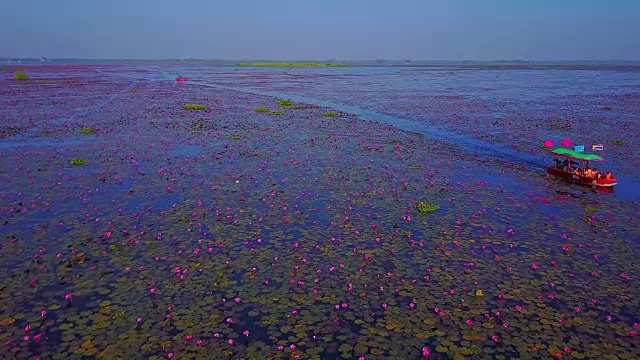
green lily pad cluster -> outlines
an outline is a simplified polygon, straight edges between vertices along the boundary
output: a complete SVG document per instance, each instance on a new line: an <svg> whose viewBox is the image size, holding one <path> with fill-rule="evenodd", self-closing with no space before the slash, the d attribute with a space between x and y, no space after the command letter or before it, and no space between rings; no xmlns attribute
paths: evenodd
<svg viewBox="0 0 640 360"><path fill-rule="evenodd" d="M287 109L292 109L294 105L293 106L293 101L289 99L281 99L277 100L277 102L282 108Z"/></svg>
<svg viewBox="0 0 640 360"><path fill-rule="evenodd" d="M71 162L72 165L77 166L83 165L87 163L87 159L83 158L72 158L70 162Z"/></svg>
<svg viewBox="0 0 640 360"><path fill-rule="evenodd" d="M436 211L440 209L440 206L438 205L431 204L424 202L418 202L416 205L417 210L422 213L428 212L432 212Z"/></svg>
<svg viewBox="0 0 640 360"><path fill-rule="evenodd" d="M273 110L273 111L267 108L263 107L258 107L253 109L256 112L264 114L277 115L281 115L284 113L280 110Z"/></svg>
<svg viewBox="0 0 640 360"><path fill-rule="evenodd" d="M92 134L96 133L96 129L91 127L86 127L88 128L85 128L78 130L78 133L83 134Z"/></svg>
<svg viewBox="0 0 640 360"><path fill-rule="evenodd" d="M28 80L29 78L29 76L24 72L14 72L13 77L14 80Z"/></svg>
<svg viewBox="0 0 640 360"><path fill-rule="evenodd" d="M183 108L189 110L205 110L209 108L208 106L200 104L192 103L188 103L183 105Z"/></svg>

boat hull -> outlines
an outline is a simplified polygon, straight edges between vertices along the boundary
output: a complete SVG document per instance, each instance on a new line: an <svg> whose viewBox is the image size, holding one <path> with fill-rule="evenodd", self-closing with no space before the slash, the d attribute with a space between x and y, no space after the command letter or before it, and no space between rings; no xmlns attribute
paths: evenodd
<svg viewBox="0 0 640 360"><path fill-rule="evenodd" d="M609 179L596 179L588 177L576 175L576 174L566 171L564 169L553 166L547 166L547 173L556 176L560 177L569 182L581 185L588 186L593 186L601 188L609 188L613 187L618 184L615 178Z"/></svg>

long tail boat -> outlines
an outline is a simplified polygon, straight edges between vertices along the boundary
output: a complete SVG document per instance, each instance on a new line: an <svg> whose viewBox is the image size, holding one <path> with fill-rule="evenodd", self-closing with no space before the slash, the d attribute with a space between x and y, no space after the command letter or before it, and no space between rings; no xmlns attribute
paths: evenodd
<svg viewBox="0 0 640 360"><path fill-rule="evenodd" d="M551 151L551 153L555 158L555 164L547 166L547 173L553 175L557 176L565 180L576 184L601 188L611 188L617 185L616 178L609 173L597 173L590 165L591 162L601 162L604 160L600 155L579 152L571 149L563 148L558 148ZM572 164L583 163L583 168L572 166ZM587 170L592 170L593 174L589 174ZM562 158L567 160L561 161L556 158Z"/></svg>
<svg viewBox="0 0 640 360"><path fill-rule="evenodd" d="M187 80L187 77L184 75L180 74L176 77L176 81L179 82L183 82Z"/></svg>

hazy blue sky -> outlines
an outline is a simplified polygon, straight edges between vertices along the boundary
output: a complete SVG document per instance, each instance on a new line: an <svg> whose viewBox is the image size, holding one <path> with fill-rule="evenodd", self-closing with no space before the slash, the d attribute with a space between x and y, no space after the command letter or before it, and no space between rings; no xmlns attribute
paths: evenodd
<svg viewBox="0 0 640 360"><path fill-rule="evenodd" d="M623 59L640 60L640 0L41 0L3 0L0 9L0 56L111 58L167 58L270 59L373 59L454 60L531 59L535 60L582 59Z"/></svg>

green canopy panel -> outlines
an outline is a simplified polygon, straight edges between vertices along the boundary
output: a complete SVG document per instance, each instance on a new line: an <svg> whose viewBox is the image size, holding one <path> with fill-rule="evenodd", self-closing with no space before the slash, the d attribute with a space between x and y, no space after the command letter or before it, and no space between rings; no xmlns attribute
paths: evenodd
<svg viewBox="0 0 640 360"><path fill-rule="evenodd" d="M583 153L575 151L571 149L565 148L558 148L551 151L551 153L558 156L576 160L593 161L601 161L605 160L602 157L595 154Z"/></svg>

